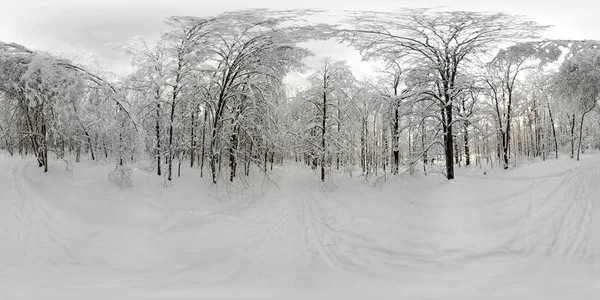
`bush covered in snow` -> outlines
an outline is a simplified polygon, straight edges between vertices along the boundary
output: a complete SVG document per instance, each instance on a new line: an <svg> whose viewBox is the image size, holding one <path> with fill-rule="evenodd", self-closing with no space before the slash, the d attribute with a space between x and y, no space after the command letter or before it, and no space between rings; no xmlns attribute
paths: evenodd
<svg viewBox="0 0 600 300"><path fill-rule="evenodd" d="M132 183L133 176L133 172L131 168L125 165L118 165L109 175L109 181L117 186L122 189L133 186L133 181Z"/></svg>

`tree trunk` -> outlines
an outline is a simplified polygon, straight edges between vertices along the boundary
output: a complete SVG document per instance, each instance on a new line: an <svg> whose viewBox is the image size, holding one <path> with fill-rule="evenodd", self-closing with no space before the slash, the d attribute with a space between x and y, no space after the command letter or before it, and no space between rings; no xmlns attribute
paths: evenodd
<svg viewBox="0 0 600 300"><path fill-rule="evenodd" d="M453 117L452 104L450 100L446 98L446 103L444 108L445 112L445 120L444 129L445 151L446 173L447 180L451 180L454 179L454 175L453 146L453 138L452 125Z"/></svg>
<svg viewBox="0 0 600 300"><path fill-rule="evenodd" d="M540 123L540 119L538 106L539 104L534 100L534 131L534 136L535 140L534 144L536 153L536 156L540 156L542 153L542 133Z"/></svg>
<svg viewBox="0 0 600 300"><path fill-rule="evenodd" d="M46 125L43 120L42 122L43 122L41 126L42 142L42 150L41 148L43 158L44 172L47 173L48 171L48 151L47 136Z"/></svg>
<svg viewBox="0 0 600 300"><path fill-rule="evenodd" d="M510 137L511 121L512 99L512 94L510 90L509 89L508 96L507 113L506 126L506 130L504 133L503 151L504 169L508 169L509 159L509 149Z"/></svg>
<svg viewBox="0 0 600 300"><path fill-rule="evenodd" d="M382 156L383 160L382 165L383 167L384 179L387 180L386 176L388 161L389 163L389 141L387 138L387 127L383 121L382 123L382 132L381 136L383 148L382 151Z"/></svg>
<svg viewBox="0 0 600 300"><path fill-rule="evenodd" d="M594 101L594 105L588 110L582 113L579 131L579 137L577 155L577 161L579 161L580 157L581 147L583 130L584 118L586 114L592 111L595 106L595 102Z"/></svg>
<svg viewBox="0 0 600 300"><path fill-rule="evenodd" d="M236 175L237 163L236 159L236 155L238 144L238 131L236 127L234 125L230 138L230 143L231 143L229 152L229 156L230 178L230 182L233 182L233 180ZM234 120L232 120L233 124Z"/></svg>
<svg viewBox="0 0 600 300"><path fill-rule="evenodd" d="M456 141L455 143L454 141L454 152L455 164L457 164L460 168L461 166L461 157L459 151L458 142L460 141Z"/></svg>
<svg viewBox="0 0 600 300"><path fill-rule="evenodd" d="M250 143L247 155L247 160L245 166L245 175L249 177L250 167L252 156L253 143L251 140Z"/></svg>
<svg viewBox="0 0 600 300"><path fill-rule="evenodd" d="M572 116L571 127L571 136L570 140L571 148L571 159L575 158L574 157L574 151L575 133L574 134L575 126L575 114L574 112Z"/></svg>
<svg viewBox="0 0 600 300"><path fill-rule="evenodd" d="M412 176L414 173L414 168L413 155L412 136L412 128L409 128L408 135L408 150L409 168L409 172Z"/></svg>
<svg viewBox="0 0 600 300"><path fill-rule="evenodd" d="M341 134L341 122L342 114L340 102L340 98L338 98L337 105L337 113L338 111L337 118L337 130L338 138ZM341 151L339 151L339 146L338 149L336 157L336 170L338 170L339 172L340 166L340 161Z"/></svg>
<svg viewBox="0 0 600 300"><path fill-rule="evenodd" d="M465 166L470 166L471 160L469 141L469 129L468 131L469 122L465 120L464 137L463 135L464 148Z"/></svg>
<svg viewBox="0 0 600 300"><path fill-rule="evenodd" d="M108 159L108 150L105 139L103 142L103 148L105 156L105 159Z"/></svg>
<svg viewBox="0 0 600 300"><path fill-rule="evenodd" d="M367 122L365 117L364 116L362 121L361 142L361 149L360 153L361 157L361 165L363 174L367 174L367 143L368 131Z"/></svg>
<svg viewBox="0 0 600 300"><path fill-rule="evenodd" d="M192 168L194 167L196 152L196 140L195 133L196 135L195 128L196 125L195 120L196 116L199 112L199 106L196 106L196 109L192 112L191 116L190 133L190 167Z"/></svg>
<svg viewBox="0 0 600 300"><path fill-rule="evenodd" d="M421 121L421 146L423 153L422 152L423 170L425 175L427 175L427 167L426 169L428 158L428 152L425 145L426 134L426 130L424 122L424 119L422 123Z"/></svg>
<svg viewBox="0 0 600 300"><path fill-rule="evenodd" d="M155 126L156 142L156 146L155 153L157 161L157 175L160 176L162 175L161 168L161 154L160 133L160 115L161 111L160 107L160 103L157 103L156 112L156 122Z"/></svg>
<svg viewBox="0 0 600 300"><path fill-rule="evenodd" d="M556 131L555 124L552 114L551 109L549 104L547 104L552 131L554 140L555 156L557 159L558 157L558 144Z"/></svg>
<svg viewBox="0 0 600 300"><path fill-rule="evenodd" d="M393 134L393 160L394 158L393 167L393 171L394 175L397 175L399 171L399 110L398 106L397 104L394 110L394 122L393 127L394 125Z"/></svg>
<svg viewBox="0 0 600 300"><path fill-rule="evenodd" d="M170 182L172 179L172 163L174 158L173 149L173 135L175 111L175 96L173 96L171 107L170 117L169 132L168 156L168 175L167 173L168 178L167 178Z"/></svg>
<svg viewBox="0 0 600 300"><path fill-rule="evenodd" d="M171 99L171 107L169 129L169 141L168 156L169 154L168 161L168 180L171 181L172 177L172 162L174 158L173 139L173 133L175 114L176 107L177 101L177 97L179 93L179 86L181 79L181 72L183 68L183 57L181 53L179 53L177 67Z"/></svg>
<svg viewBox="0 0 600 300"><path fill-rule="evenodd" d="M29 134L29 135L31 142L31 146L35 156L38 162L38 166L41 167L43 166L43 157L40 152L41 152L41 150L37 140L36 136L32 134ZM26 121L28 129L31 132L35 132L33 122L29 113L29 109L25 108ZM27 146L25 149L27 156Z"/></svg>
<svg viewBox="0 0 600 300"><path fill-rule="evenodd" d="M324 87L322 107L321 141L321 181L325 181L326 147L326 130L327 108L327 91L326 93L327 85L327 76L324 76L323 89Z"/></svg>
<svg viewBox="0 0 600 300"><path fill-rule="evenodd" d="M88 146L91 154L91 157L92 161L95 161L94 146L93 148L91 137L87 131L87 130L84 129L84 133L87 139Z"/></svg>
<svg viewBox="0 0 600 300"><path fill-rule="evenodd" d="M75 153L76 151L76 163L80 162L81 152L81 145L77 145L76 148Z"/></svg>
<svg viewBox="0 0 600 300"><path fill-rule="evenodd" d="M269 153L268 142L265 142L265 147L263 161L263 169L266 174L267 172L268 154ZM315 161L316 163L316 159L315 157Z"/></svg>
<svg viewBox="0 0 600 300"><path fill-rule="evenodd" d="M216 167L217 159L216 146L217 140L216 142L217 128L215 127L214 126L212 132L211 136L210 155L210 160L209 162L211 170L211 175L213 184L217 184L217 165Z"/></svg>
<svg viewBox="0 0 600 300"><path fill-rule="evenodd" d="M378 152L379 154L379 141L377 131L377 119L376 121L377 114L374 115L373 128L373 143L374 143L372 151L370 156L374 172L374 174L377 178L378 175L379 161Z"/></svg>
<svg viewBox="0 0 600 300"><path fill-rule="evenodd" d="M202 179L203 175L203 172L205 160L205 143L206 135L207 117L207 113L208 112L204 111L204 121L202 131L202 136L201 153L200 160L201 158L200 171L200 176Z"/></svg>

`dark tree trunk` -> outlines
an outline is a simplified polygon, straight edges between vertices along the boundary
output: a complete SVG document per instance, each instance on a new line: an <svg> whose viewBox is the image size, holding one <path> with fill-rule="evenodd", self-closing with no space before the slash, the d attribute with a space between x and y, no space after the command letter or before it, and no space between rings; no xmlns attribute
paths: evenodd
<svg viewBox="0 0 600 300"><path fill-rule="evenodd" d="M382 135L381 135L383 147L382 153L383 161L382 163L383 167L384 176L386 175L388 163L389 163L389 140L386 138L388 137L387 132L387 128L383 121L382 123Z"/></svg>
<svg viewBox="0 0 600 300"><path fill-rule="evenodd" d="M445 154L446 172L446 176L448 180L454 179L454 175L453 146L453 136L452 127L453 117L452 104L450 100L447 95L445 110L445 119L446 123L444 125Z"/></svg>
<svg viewBox="0 0 600 300"><path fill-rule="evenodd" d="M177 67L171 99L171 107L170 118L169 129L168 162L168 180L171 181L172 177L172 162L174 158L173 135L174 121L177 101L177 97L179 93L179 90L181 78L181 73L183 69L183 54L180 52L178 55L178 62Z"/></svg>
<svg viewBox="0 0 600 300"><path fill-rule="evenodd" d="M182 161L181 157L178 161L178 177L181 177L181 169Z"/></svg>
<svg viewBox="0 0 600 300"><path fill-rule="evenodd" d="M42 151L43 160L44 172L48 172L48 150L47 137L46 126L43 120L42 122L41 128L42 140L42 147L41 151Z"/></svg>
<svg viewBox="0 0 600 300"><path fill-rule="evenodd" d="M81 145L77 145L76 148L76 163L79 163L80 162L81 152Z"/></svg>
<svg viewBox="0 0 600 300"><path fill-rule="evenodd" d="M247 155L247 160L245 164L245 175L249 177L250 167L252 156L253 143L251 140L250 143Z"/></svg>
<svg viewBox="0 0 600 300"><path fill-rule="evenodd" d="M161 168L161 153L160 132L160 113L161 115L160 103L157 103L156 112L156 122L155 126L156 142L156 146L155 153L157 161L157 175L160 176L162 175Z"/></svg>
<svg viewBox="0 0 600 300"><path fill-rule="evenodd" d="M229 150L229 156L230 178L230 182L233 182L233 180L236 175L237 164L236 155L238 144L238 128L234 127L231 134L230 138L230 142L231 144ZM232 122L234 122L233 119Z"/></svg>
<svg viewBox="0 0 600 300"><path fill-rule="evenodd" d="M90 150L92 161L95 161L94 147L93 147L91 138L88 132L86 130L85 134L87 138L88 144Z"/></svg>
<svg viewBox="0 0 600 300"><path fill-rule="evenodd" d="M202 179L203 175L203 172L205 160L205 143L206 135L207 117L207 113L208 112L204 111L204 122L202 130L202 140L201 144L200 167L200 176Z"/></svg>
<svg viewBox="0 0 600 300"><path fill-rule="evenodd" d="M209 163L210 165L213 184L217 184L217 163L219 160L219 171L221 166L220 161L220 151L217 151L217 132L221 130L222 122L222 116L225 110L226 100L225 95L225 91L221 90L218 103L217 108L213 117L212 123L213 123L211 136L210 149L210 159Z"/></svg>
<svg viewBox="0 0 600 300"><path fill-rule="evenodd" d="M327 108L327 93L323 92L322 114L321 146L321 181L325 181L326 147L326 130ZM326 76L325 75L324 84L324 90L326 90L327 86Z"/></svg>
<svg viewBox="0 0 600 300"><path fill-rule="evenodd" d="M512 99L512 94L511 90L509 90L508 95L507 113L506 126L506 130L504 133L503 154L504 165L504 169L508 169L509 161L509 147L510 139L511 121Z"/></svg>
<svg viewBox="0 0 600 300"><path fill-rule="evenodd" d="M124 164L123 157L123 153L122 149L123 145L123 127L122 125L121 130L119 133L119 166L123 166Z"/></svg>
<svg viewBox="0 0 600 300"><path fill-rule="evenodd" d="M191 116L190 135L190 167L193 168L195 163L196 151L196 133L195 129L196 125L196 117L199 113L199 109L200 107L198 104Z"/></svg>
<svg viewBox="0 0 600 300"><path fill-rule="evenodd" d="M594 105L588 110L582 113L580 125L579 130L579 137L577 153L577 160L578 162L580 158L582 139L583 129L584 119L586 114L592 111L595 106L595 102L594 101Z"/></svg>
<svg viewBox="0 0 600 300"><path fill-rule="evenodd" d="M368 128L366 122L367 122L365 118L363 117L362 121L361 140L361 149L360 153L361 157L361 165L363 174L367 174L367 144Z"/></svg>
<svg viewBox="0 0 600 300"><path fill-rule="evenodd" d="M214 127L213 128L211 136L210 156L210 160L209 162L211 171L211 175L213 184L217 184L217 165L218 153L216 153L216 143L217 129L218 128Z"/></svg>
<svg viewBox="0 0 600 300"><path fill-rule="evenodd" d="M103 148L106 160L107 158L108 160L108 149L106 143L106 141L103 141Z"/></svg>
<svg viewBox="0 0 600 300"><path fill-rule="evenodd" d="M463 145L465 162L465 166L469 166L471 162L470 159L469 135L469 128L470 122L469 124L468 118L472 112L472 109L467 110L466 100L467 99L463 98L461 103L462 105L462 111L465 117L463 135ZM475 102L475 98L472 94L471 97L473 99L473 103Z"/></svg>
<svg viewBox="0 0 600 300"><path fill-rule="evenodd" d="M337 133L339 137L341 134L341 122L342 114L340 102L340 100L338 97L337 106ZM341 151L339 151L339 146L338 149L336 157L336 170L338 170L339 172L340 166L340 161Z"/></svg>
<svg viewBox="0 0 600 300"><path fill-rule="evenodd" d="M460 168L461 164L461 159L459 151L458 142L460 141L455 141L454 144L454 158L455 164L457 164Z"/></svg>
<svg viewBox="0 0 600 300"><path fill-rule="evenodd" d="M44 165L43 162L43 156L42 156L40 147L37 140L36 136L32 134L29 134L29 135L31 142L31 146L35 156L38 162L38 166L41 167ZM29 114L29 110L26 105L25 112L27 123L28 130L31 132L35 132L34 127L34 125L30 115ZM26 156L27 154L27 148L26 146L25 150Z"/></svg>
<svg viewBox="0 0 600 300"><path fill-rule="evenodd" d="M575 158L574 157L574 152L575 134L575 113L573 113L572 117L570 133L571 135L570 141L571 149L571 159Z"/></svg>
<svg viewBox="0 0 600 300"><path fill-rule="evenodd" d="M393 127L394 125L393 136L393 157L394 159L393 172L396 176L397 175L399 170L399 112L399 108L397 103L396 106L394 110L394 122Z"/></svg>
<svg viewBox="0 0 600 300"><path fill-rule="evenodd" d="M174 158L173 151L173 132L174 128L175 106L175 94L172 99L170 116L169 133L168 155L168 178L167 178L170 182L172 179L172 163Z"/></svg>
<svg viewBox="0 0 600 300"><path fill-rule="evenodd" d="M464 150L465 162L465 166L469 166L471 162L470 155L469 136L468 126L469 126L468 122L465 122L464 137L463 135L464 141Z"/></svg>
<svg viewBox="0 0 600 300"><path fill-rule="evenodd" d="M421 124L421 146L423 153L422 152L423 164L423 170L425 175L427 175L427 167L426 167L428 159L428 152L426 148L425 142L426 138L426 131L424 119Z"/></svg>
<svg viewBox="0 0 600 300"><path fill-rule="evenodd" d="M398 88L401 82L401 69L398 69L398 72L394 76L393 86L394 96L394 103L393 101L394 109L393 121L392 136L392 147L393 159L392 174L397 175L399 171L399 163L400 159L399 146L399 113L400 101L398 93Z"/></svg>
<svg viewBox="0 0 600 300"><path fill-rule="evenodd" d="M267 172L268 154L269 153L268 142L265 142L265 147L263 161L263 169L266 174Z"/></svg>
<svg viewBox="0 0 600 300"><path fill-rule="evenodd" d="M552 114L551 109L549 104L547 105L548 107L549 117L551 122L551 126L553 135L555 152L555 158L558 158L559 154L558 153L558 144L556 131L555 124Z"/></svg>
<svg viewBox="0 0 600 300"><path fill-rule="evenodd" d="M537 103L535 99L533 100L534 104L534 109L533 113L534 121L534 142L535 152L536 150L535 156L541 156L542 152L542 132L541 132L539 111L538 107L539 103Z"/></svg>

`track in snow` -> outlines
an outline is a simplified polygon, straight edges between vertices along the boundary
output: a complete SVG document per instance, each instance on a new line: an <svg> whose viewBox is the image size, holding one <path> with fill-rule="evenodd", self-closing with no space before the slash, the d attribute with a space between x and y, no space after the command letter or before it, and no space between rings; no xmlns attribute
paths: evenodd
<svg viewBox="0 0 600 300"><path fill-rule="evenodd" d="M0 158L0 236L3 246L0 252L0 299L36 299L50 295L67 299L101 299L117 297L128 299L221 298L225 297L295 299L338 297L353 299L393 298L478 299L485 295L487 299L581 296L599 292L600 244L600 157L590 156L583 162L550 174L481 176L462 177L452 182L434 178L417 179L410 185L388 183L382 188L373 188L356 180L339 180L338 191L322 185L305 168L293 166L274 176L279 188L267 188L265 196L249 201L224 205L186 206L165 191L151 185L143 186L151 190L114 191L104 182L106 174L93 175L98 167L82 166L81 180L69 180L64 172L40 174L31 160ZM198 202L205 202L201 196L189 193Z"/></svg>

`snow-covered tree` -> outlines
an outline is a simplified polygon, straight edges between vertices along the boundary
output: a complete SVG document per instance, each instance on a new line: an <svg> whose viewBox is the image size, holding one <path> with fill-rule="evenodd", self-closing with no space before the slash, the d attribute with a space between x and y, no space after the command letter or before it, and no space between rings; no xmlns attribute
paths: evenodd
<svg viewBox="0 0 600 300"><path fill-rule="evenodd" d="M419 9L385 13L371 12L360 12L350 19L354 28L343 31L344 40L349 42L368 58L394 59L402 55L418 58L422 68L431 71L433 87L427 94L438 102L445 149L446 175L449 180L454 178L453 144L454 106L458 97L463 91L457 82L465 71L463 67L480 54L485 54L498 45L505 42L531 38L542 28L533 22L504 14L491 14L467 12L437 12Z"/></svg>

